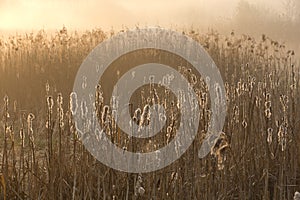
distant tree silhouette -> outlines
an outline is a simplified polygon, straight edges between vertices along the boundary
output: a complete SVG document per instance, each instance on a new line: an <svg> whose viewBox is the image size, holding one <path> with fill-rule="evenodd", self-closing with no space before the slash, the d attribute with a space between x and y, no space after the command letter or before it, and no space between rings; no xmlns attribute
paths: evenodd
<svg viewBox="0 0 300 200"><path fill-rule="evenodd" d="M282 4L284 9L284 16L286 19L287 20L295 22L299 16L299 11L300 5L299 1L291 0L282 0Z"/></svg>
<svg viewBox="0 0 300 200"><path fill-rule="evenodd" d="M275 26L273 25L279 22L279 15L277 15L270 10L266 9L268 8L263 8L253 4L251 4L247 1L243 0L240 0L237 7L236 17L235 19L236 29L241 31L242 32L246 32L254 35L258 33L260 34L264 33L268 33L266 32L270 27L274 30ZM275 31L281 31L279 30L281 29L277 30Z"/></svg>
<svg viewBox="0 0 300 200"><path fill-rule="evenodd" d="M275 11L269 8L256 5L246 0L240 0L237 6L235 18L233 20L233 28L238 32L250 34L254 36L261 36L263 33L275 39L289 41L293 48L300 48L295 44L299 44L300 28L299 30L300 22L300 0L282 0L282 12Z"/></svg>

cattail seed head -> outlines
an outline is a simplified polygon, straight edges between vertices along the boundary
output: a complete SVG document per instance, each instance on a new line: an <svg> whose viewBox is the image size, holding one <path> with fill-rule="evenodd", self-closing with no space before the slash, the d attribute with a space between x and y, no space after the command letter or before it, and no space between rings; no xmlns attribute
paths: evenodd
<svg viewBox="0 0 300 200"><path fill-rule="evenodd" d="M47 81L45 86L46 92L46 94L49 94L50 90L50 86L48 81Z"/></svg>
<svg viewBox="0 0 300 200"><path fill-rule="evenodd" d="M9 103L9 98L6 94L4 97L4 105L7 107Z"/></svg>
<svg viewBox="0 0 300 200"><path fill-rule="evenodd" d="M269 119L270 117L271 119L271 115L272 113L270 108L267 108L265 111L265 117Z"/></svg>
<svg viewBox="0 0 300 200"><path fill-rule="evenodd" d="M273 129L272 128L268 128L267 131L267 141L269 145L273 142L272 141Z"/></svg>
<svg viewBox="0 0 300 200"><path fill-rule="evenodd" d="M166 115L162 113L159 113L159 120L162 121L166 121Z"/></svg>
<svg viewBox="0 0 300 200"><path fill-rule="evenodd" d="M85 100L82 100L81 103L81 107L80 105L81 111L81 116L83 119L87 119L88 111L88 109L87 104Z"/></svg>
<svg viewBox="0 0 300 200"><path fill-rule="evenodd" d="M87 87L87 78L88 77L84 76L82 78L82 86L81 84L83 90L84 89Z"/></svg>
<svg viewBox="0 0 300 200"><path fill-rule="evenodd" d="M51 114L52 112L53 106L54 104L52 96L48 96L47 99L47 103L48 109L50 112Z"/></svg>
<svg viewBox="0 0 300 200"><path fill-rule="evenodd" d="M147 125L149 124L150 116L151 112L150 114L150 105L148 104L146 104L143 109L142 116L141 114L140 125L139 123L140 129L143 125Z"/></svg>
<svg viewBox="0 0 300 200"><path fill-rule="evenodd" d="M265 104L265 109L268 109L269 108L270 110L271 106L271 101L266 101Z"/></svg>
<svg viewBox="0 0 300 200"><path fill-rule="evenodd" d="M77 99L77 94L74 92L73 91L70 95L70 100L69 105L70 103L69 107L70 105L70 110L73 116L74 115L75 115L77 111L78 106Z"/></svg>
<svg viewBox="0 0 300 200"><path fill-rule="evenodd" d="M102 110L102 113L101 120L103 126L106 122L107 123L108 118L107 117L109 113L109 106L107 105L105 105Z"/></svg>
<svg viewBox="0 0 300 200"><path fill-rule="evenodd" d="M57 99L57 105L58 103L57 110L59 122L59 126L61 129L64 125L63 121L64 117L63 104L63 98L61 93L59 93Z"/></svg>
<svg viewBox="0 0 300 200"><path fill-rule="evenodd" d="M293 198L295 199L293 200L300 200L300 193L297 191L296 191Z"/></svg>
<svg viewBox="0 0 300 200"><path fill-rule="evenodd" d="M63 103L63 98L61 93L59 93L57 97L57 103L60 107Z"/></svg>
<svg viewBox="0 0 300 200"><path fill-rule="evenodd" d="M139 124L141 117L141 115L142 113L140 108L137 108L134 113L133 120L135 123Z"/></svg>
<svg viewBox="0 0 300 200"><path fill-rule="evenodd" d="M27 118L27 123L28 129L29 139L31 140L32 144L34 144L34 140L33 129L33 121L35 118L34 114L30 113Z"/></svg>
<svg viewBox="0 0 300 200"><path fill-rule="evenodd" d="M195 74L191 74L191 85L194 86L197 84L197 76Z"/></svg>
<svg viewBox="0 0 300 200"><path fill-rule="evenodd" d="M243 120L242 125L245 129L247 127L247 123L246 120Z"/></svg>

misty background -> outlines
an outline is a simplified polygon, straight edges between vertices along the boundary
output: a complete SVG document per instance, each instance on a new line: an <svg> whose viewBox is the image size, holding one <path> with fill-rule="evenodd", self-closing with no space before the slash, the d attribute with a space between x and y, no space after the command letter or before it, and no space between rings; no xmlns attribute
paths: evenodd
<svg viewBox="0 0 300 200"><path fill-rule="evenodd" d="M0 29L1 33L12 33L26 31L32 31L41 29L52 30L57 30L64 26L71 30L82 30L94 28L100 28L104 30L128 28L132 28L137 25L142 26L148 25L153 26L159 25L164 27L191 28L201 29L205 31L211 28L223 33L228 33L233 30L239 33L243 33L258 37L264 34L282 42L286 42L295 49L300 49L300 44L298 38L300 34L300 1L296 0L212 0L150 0L111 0L107 1L99 0L0 0Z"/></svg>

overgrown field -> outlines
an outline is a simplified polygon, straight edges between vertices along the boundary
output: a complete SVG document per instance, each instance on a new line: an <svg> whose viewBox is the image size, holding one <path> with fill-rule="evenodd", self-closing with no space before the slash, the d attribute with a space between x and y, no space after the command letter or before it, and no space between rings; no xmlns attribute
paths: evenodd
<svg viewBox="0 0 300 200"><path fill-rule="evenodd" d="M75 112L84 112L81 102L72 91L73 85L77 70L90 51L99 43L115 34L114 32L106 33L98 29L81 33L69 32L64 28L53 35L48 35L42 30L36 34L29 33L0 39L0 95L2 99L0 103L0 173L0 198L5 199L166 199L268 199L291 200L296 190L300 191L300 117L299 102L300 96L299 69L294 51L264 35L258 39L245 35L236 35L232 32L229 36L221 35L214 31L204 34L191 30L184 33L200 43L208 52L219 68L225 84L227 99L227 115L222 136L216 146L206 158L200 160L197 153L206 132L210 118L210 101L207 87L202 79L188 63L181 59L160 51L140 51L137 56L131 55L116 61L100 82L95 95L97 115L101 124L109 138L120 147L132 151L152 151L168 144L173 138L179 125L180 103L173 93L159 85L155 85L155 91L149 87L140 88L132 99L132 119L139 125L143 125L149 118L145 110L154 103L163 103L167 114L165 127L159 134L148 140L144 139L140 141L125 134L117 127L112 114L112 102L109 101L111 88L121 74L144 61L151 62L159 57L161 62L172 66L191 82L199 100L200 118L198 134L194 142L182 157L171 165L161 170L145 174L129 174L111 169L94 159L81 143L81 135L77 133L72 116Z"/></svg>

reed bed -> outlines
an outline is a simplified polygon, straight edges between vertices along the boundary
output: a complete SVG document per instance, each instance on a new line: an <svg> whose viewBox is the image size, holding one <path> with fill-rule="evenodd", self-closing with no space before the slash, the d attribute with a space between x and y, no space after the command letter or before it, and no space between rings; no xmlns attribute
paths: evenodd
<svg viewBox="0 0 300 200"><path fill-rule="evenodd" d="M164 52L140 52L137 57L150 60L159 53L162 61L174 67L192 84L198 99L200 116L199 128L196 139L184 155L170 166L154 172L143 174L129 174L114 170L97 161L85 148L81 142L82 137L76 130L72 114L81 111L83 116L88 114L72 89L76 73L84 58L99 43L116 33L106 33L99 29L78 33L70 33L64 28L53 35L49 36L42 30L35 34L16 35L0 39L0 97L4 97L0 104L0 138L0 199L171 199L273 199L288 200L293 199L295 191L300 190L300 117L298 105L300 97L299 88L299 68L294 51L264 35L259 39L246 35L237 35L233 32L226 37L213 30L203 34L195 30L189 30L184 33L200 43L208 52L219 68L225 84L227 100L227 117L220 139L205 159L198 159L197 153L206 132L210 118L210 101L207 87L203 78L190 66L180 58L174 58ZM133 121L141 128L149 123L149 106L158 103L163 105L166 112L166 116L159 116L159 120L166 120L166 125L158 135L139 141L122 132L117 126L112 113L117 111L114 101L110 101L111 90L105 83L114 83L124 71L117 70L113 67L99 83L95 97L96 108L98 120L105 132L100 132L97 139L103 139L103 134L124 150L145 152L157 150L172 140L180 123L179 121L181 101L188 101L184 97L178 98L162 84L145 86L137 90L131 100L131 112ZM139 60L133 62L134 54L115 62L115 66L140 64ZM167 75L162 82L166 83L173 78Z"/></svg>

